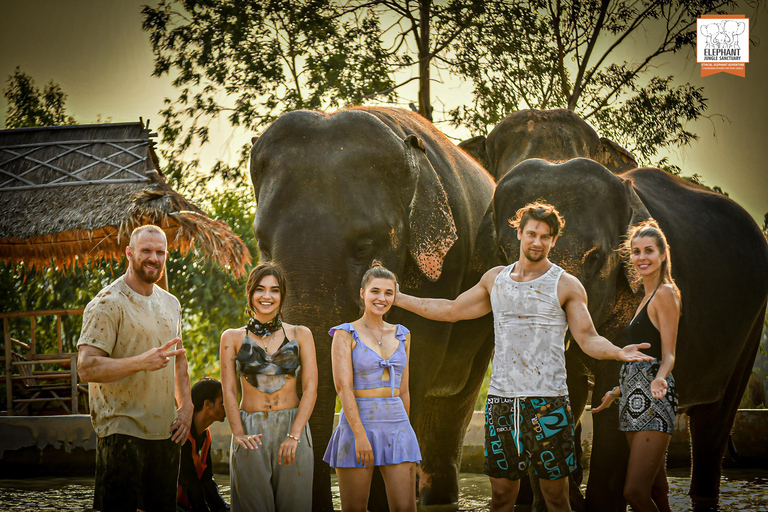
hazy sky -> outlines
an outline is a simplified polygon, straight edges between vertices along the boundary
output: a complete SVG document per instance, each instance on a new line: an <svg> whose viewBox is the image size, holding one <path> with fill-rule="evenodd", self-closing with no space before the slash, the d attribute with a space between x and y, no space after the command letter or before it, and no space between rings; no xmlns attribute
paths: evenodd
<svg viewBox="0 0 768 512"><path fill-rule="evenodd" d="M126 0L0 0L0 76L4 86L17 65L34 79L40 89L50 80L57 82L68 96L66 104L67 110L80 123L94 123L99 118L116 122L136 121L140 116L151 121L151 127L156 128L162 120L158 113L165 97L175 98L176 92L168 77L152 78L153 62L147 35L141 29L141 4L158 2ZM699 174L709 186L719 185L744 207L762 224L764 214L768 212L768 13L765 9L750 19L752 39L762 40L762 44L750 48L750 62L746 68L746 78L723 74L701 78L694 56L679 56L658 68L659 75L675 75L678 80L705 87L705 97L710 99L707 118L688 127L700 136L700 140L686 150L669 155L672 162L678 164L686 175ZM217 158L235 158L239 147L253 135L243 130L234 130L225 122L213 122L211 126L213 145L200 156L204 166L209 165ZM467 86L453 84L434 88L437 97L452 106L457 95L469 98L471 89ZM468 135L446 125L439 127L451 135L462 138ZM7 102L0 97L0 126L4 125ZM414 89L405 91L405 96L417 97ZM634 47L642 47L644 40L637 40Z"/></svg>

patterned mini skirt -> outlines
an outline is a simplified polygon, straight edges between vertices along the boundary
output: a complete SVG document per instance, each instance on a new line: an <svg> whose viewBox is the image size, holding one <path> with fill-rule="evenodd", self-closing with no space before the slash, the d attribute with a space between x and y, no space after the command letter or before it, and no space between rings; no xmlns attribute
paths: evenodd
<svg viewBox="0 0 768 512"><path fill-rule="evenodd" d="M657 358L651 361L629 362L623 364L620 373L619 430L628 432L646 431L650 430L663 432L672 435L675 426L678 406L678 396L674 378L671 373L667 378L668 388L666 395L660 399L652 398L650 385L659 370L660 362Z"/></svg>

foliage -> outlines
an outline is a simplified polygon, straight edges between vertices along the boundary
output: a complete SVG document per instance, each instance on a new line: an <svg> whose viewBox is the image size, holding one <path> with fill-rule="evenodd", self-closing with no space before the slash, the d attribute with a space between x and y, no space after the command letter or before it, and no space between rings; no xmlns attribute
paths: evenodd
<svg viewBox="0 0 768 512"><path fill-rule="evenodd" d="M246 278L237 279L216 265L202 260L191 252L184 257L174 253L167 263L168 278L170 291L180 300L184 316L183 327L183 342L186 348L193 382L204 376L219 377L219 339L223 331L228 328L239 327L245 324L245 290ZM205 206L211 217L224 221L245 241L255 262L259 261L252 225L255 212L250 190L244 186L208 194Z"/></svg>
<svg viewBox="0 0 768 512"><path fill-rule="evenodd" d="M218 374L218 339L224 328L243 325L245 278L236 279L216 265L203 261L194 250L184 256L172 249L168 257L167 268L170 291L178 297L182 305L184 342L193 378ZM0 264L0 288L6 292L0 295L0 311L7 312L83 308L103 288L125 272L125 260L120 261L98 261L87 264L77 264L71 270L63 271L52 268L33 268L23 263ZM213 192L209 186L211 176L198 176L186 182L186 188L213 218L226 222L248 245L254 261L258 260L252 229L254 210L249 188L241 181L241 176L231 169L228 182L240 185ZM5 94L9 101L8 127L21 127L75 122L65 114L65 95L53 81L42 92L35 88L33 80L18 69L10 79ZM37 353L53 353L58 350L55 317L36 317ZM82 324L82 316L63 318L63 351L75 352ZM10 319L11 335L20 340L30 340L30 320L26 319ZM48 96L57 98L56 102L50 102Z"/></svg>
<svg viewBox="0 0 768 512"><path fill-rule="evenodd" d="M51 268L34 268L23 263L7 264L0 264L0 288L8 292L0 295L0 311L9 312L83 308L91 298L103 287L123 272L121 264L106 262L91 266L79 266L68 272L61 272ZM57 339L55 317L36 317L35 333L36 337L37 353L55 353L57 349ZM76 352L75 346L80 333L82 317L78 316L63 317L62 324L63 352ZM14 338L28 342L30 338L30 318L9 318L9 326Z"/></svg>
<svg viewBox="0 0 768 512"><path fill-rule="evenodd" d="M688 122L701 118L708 106L702 88L675 82L672 76L656 76L656 66L672 54L691 51L695 46L696 20L701 14L726 13L735 8L734 0L667 0L561 2L557 0L448 0L444 2L396 0L205 0L160 0L157 6L143 8L144 23L155 55L155 75L170 74L180 93L177 100L166 99L160 131L173 178L178 182L200 164L195 158L184 160L188 150L209 142L209 123L224 115L231 124L257 133L286 111L302 108L327 109L374 101L399 102L401 86L418 79L418 112L432 121L431 74L446 72L472 85L472 100L467 104L447 105L447 119L455 126L468 127L473 134L484 134L507 115L521 108L569 108L590 122L601 133L628 149L646 166L660 150L688 146L698 137L686 128ZM219 163L213 168L226 179L246 163L246 150L235 168ZM635 45L642 38L652 42L649 49L638 54ZM619 58L620 52L631 53L632 61Z"/></svg>
<svg viewBox="0 0 768 512"><path fill-rule="evenodd" d="M245 278L236 279L217 265L204 261L192 250L184 257L175 249L168 253L167 270L170 291L181 301L183 320L183 339L193 380L208 375L218 377L218 343L220 335L226 328L244 325ZM22 263L14 264L0 264L0 288L8 292L0 295L0 311L4 312L83 308L103 288L125 272L125 260L118 262L103 261L89 265L80 265L66 272L48 268L31 268ZM212 194L207 199L210 216L228 223L248 246L255 261L258 257L251 225L254 213L249 192L245 187ZM56 353L56 326L54 317L38 317L36 327L37 353ZM82 316L74 316L63 319L63 351L74 352L81 328ZM10 325L13 337L22 340L30 340L30 321L26 319L11 319Z"/></svg>
<svg viewBox="0 0 768 512"><path fill-rule="evenodd" d="M468 126L474 134L485 134L508 114L522 108L567 108L591 123L600 133L630 150L642 164L648 164L658 150L688 145L698 137L685 128L686 123L702 116L708 105L702 89L686 84L675 85L672 76L655 76L655 65L675 53L694 50L696 38L696 19L704 13L725 13L736 5L732 0L671 0L561 2L557 0L526 0L513 3L492 3L473 23L473 30L462 31L455 43L457 73L471 81L473 88L473 102L450 110L452 124ZM653 41L648 52L637 53L638 39ZM623 50L632 54L632 61L622 60L617 54Z"/></svg>
<svg viewBox="0 0 768 512"><path fill-rule="evenodd" d="M64 104L67 96L58 85L51 80L42 91L36 86L32 77L23 72L17 67L14 72L7 80L7 86L4 91L4 95L8 102L7 114L5 128L18 128L40 126L67 125L77 124L73 117L66 114Z"/></svg>
<svg viewBox="0 0 768 512"><path fill-rule="evenodd" d="M168 0L161 0L156 7L145 6L143 27L148 33L155 57L154 75L172 74L180 94L177 100L166 99L159 130L163 143L169 150L163 154L174 165L173 176L177 180L199 165L195 159L184 163L184 155L190 148L209 142L209 122L225 114L231 124L257 133L286 111L303 108L316 109L336 108L368 101L397 101L399 87L419 79L419 112L431 120L430 74L432 63L449 62L449 45L482 8L483 2L476 0L450 0L438 3L401 0L351 0L344 2L329 0ZM214 170L231 171L224 164Z"/></svg>

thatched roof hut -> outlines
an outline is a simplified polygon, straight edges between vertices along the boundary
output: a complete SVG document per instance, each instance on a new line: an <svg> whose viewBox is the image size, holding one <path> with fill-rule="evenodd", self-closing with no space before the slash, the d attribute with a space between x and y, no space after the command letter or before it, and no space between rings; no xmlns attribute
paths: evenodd
<svg viewBox="0 0 768 512"><path fill-rule="evenodd" d="M54 262L60 268L97 258L122 258L132 230L139 225L155 223L165 231L170 246L185 252L193 247L237 275L244 275L250 256L244 243L225 223L211 219L169 186L159 168L150 131L140 122L13 129L0 131L0 259L46 266Z"/></svg>

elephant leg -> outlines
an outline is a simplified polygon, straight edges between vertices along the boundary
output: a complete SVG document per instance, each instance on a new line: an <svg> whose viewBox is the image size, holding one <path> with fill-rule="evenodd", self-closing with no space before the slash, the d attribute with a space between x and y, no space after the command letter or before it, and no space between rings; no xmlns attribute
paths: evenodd
<svg viewBox="0 0 768 512"><path fill-rule="evenodd" d="M419 467L419 500L422 505L457 503L459 495L458 480L462 456L463 440L474 410L474 406L489 362L493 344L486 340L475 354L470 371L470 375L464 387L453 396L439 396L429 395L425 398L418 419L418 431L422 454L422 461Z"/></svg>
<svg viewBox="0 0 768 512"><path fill-rule="evenodd" d="M566 351L567 381L570 403L575 425L575 452L577 468L569 477L569 493L572 510L576 512L582 512L585 508L584 497L581 492L580 487L583 480L583 468L582 459L583 455L582 430L581 420L583 416L589 393L589 382L585 367L581 361L584 356L580 349L576 351L577 345Z"/></svg>
<svg viewBox="0 0 768 512"><path fill-rule="evenodd" d="M313 511L330 512L334 511L331 492L330 466L322 460L325 450L328 445L333 428L335 401L335 391L331 398L319 387L314 413L310 418L309 422L312 436L314 460L313 487Z"/></svg>
<svg viewBox="0 0 768 512"><path fill-rule="evenodd" d="M722 460L740 401L750 377L762 331L765 308L754 324L745 344L741 364L736 368L727 385L722 399L717 403L694 406L688 411L692 458L691 465L691 485L689 493L694 504L704 506L716 504L719 496Z"/></svg>
<svg viewBox="0 0 768 512"><path fill-rule="evenodd" d="M389 512L389 507L386 492L386 488L380 469L376 466L372 477L368 503L367 508L369 512Z"/></svg>
<svg viewBox="0 0 768 512"><path fill-rule="evenodd" d="M586 493L586 510L600 512L624 512L626 508L626 502L623 496L623 492L629 455L629 449L624 432L619 431L618 406L592 415L593 429L593 437L589 476ZM598 378L593 391L593 406L600 403L602 396L618 382L618 378Z"/></svg>

